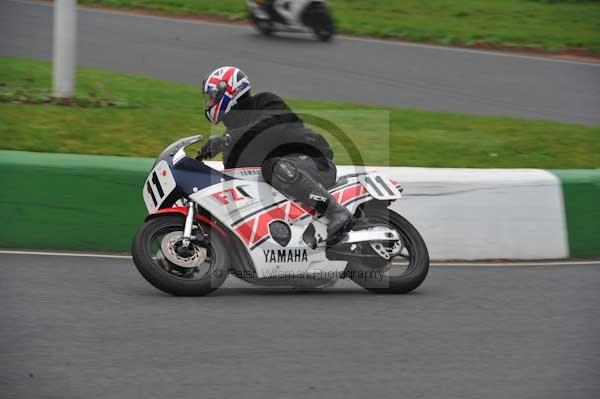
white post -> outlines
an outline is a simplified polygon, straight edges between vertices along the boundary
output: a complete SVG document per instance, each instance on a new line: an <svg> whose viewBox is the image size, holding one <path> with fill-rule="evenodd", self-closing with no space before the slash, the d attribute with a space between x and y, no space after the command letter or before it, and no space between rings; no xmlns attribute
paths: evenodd
<svg viewBox="0 0 600 399"><path fill-rule="evenodd" d="M75 84L76 46L76 14L77 0L55 0L54 5L53 40L53 93L54 97L67 98L74 96Z"/></svg>

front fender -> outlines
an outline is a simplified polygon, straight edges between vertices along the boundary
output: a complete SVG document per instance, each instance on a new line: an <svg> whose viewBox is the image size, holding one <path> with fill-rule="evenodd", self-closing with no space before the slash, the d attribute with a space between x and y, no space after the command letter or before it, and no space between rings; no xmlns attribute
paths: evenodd
<svg viewBox="0 0 600 399"><path fill-rule="evenodd" d="M166 215L179 214L183 215L184 217L187 216L188 211L187 207L182 206L178 207L165 208L161 209L154 213L150 214L146 216L145 221ZM209 225L225 238L229 240L229 234L227 234L223 228L217 224L214 220L209 217L202 215L196 214L195 219Z"/></svg>

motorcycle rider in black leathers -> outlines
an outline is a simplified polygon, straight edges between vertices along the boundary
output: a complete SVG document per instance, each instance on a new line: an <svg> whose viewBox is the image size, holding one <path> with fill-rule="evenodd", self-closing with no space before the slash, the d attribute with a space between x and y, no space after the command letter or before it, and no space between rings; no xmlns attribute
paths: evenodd
<svg viewBox="0 0 600 399"><path fill-rule="evenodd" d="M328 245L334 245L351 226L353 216L331 196L327 189L335 184L337 171L333 161L333 153L327 141L320 135L305 127L302 121L279 96L271 93L261 93L254 96L250 95L250 81L240 69L233 67L221 67L205 77L202 88L206 98L205 115L213 123L223 122L227 129L224 135L211 137L198 154L202 159L211 158L222 152L225 169L260 166L264 180L289 198L315 209L319 213L324 215L328 222Z"/></svg>

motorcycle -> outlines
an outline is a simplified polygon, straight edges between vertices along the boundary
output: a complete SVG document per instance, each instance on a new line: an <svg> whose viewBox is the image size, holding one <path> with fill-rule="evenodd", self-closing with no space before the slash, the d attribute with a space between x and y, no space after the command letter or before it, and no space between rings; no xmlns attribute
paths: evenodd
<svg viewBox="0 0 600 399"><path fill-rule="evenodd" d="M335 32L335 28L332 15L325 0L275 0L271 2L263 0L247 0L247 6L250 13L250 17L254 25L262 34L269 35L276 31L299 32L313 32L319 40L324 41L330 40Z"/></svg>
<svg viewBox="0 0 600 399"><path fill-rule="evenodd" d="M135 265L143 277L158 289L176 296L203 296L220 287L231 274L252 284L310 289L330 287L342 277L376 293L406 293L416 289L424 280L429 270L429 256L425 243L416 229L404 218L387 207L401 197L403 189L399 184L378 173L358 173L342 176L330 190L333 197L354 215L354 225L335 246L327 246L327 221L314 210L290 200L262 180L260 168L241 168L219 171L210 167L201 159L188 156L185 151L187 147L202 140L202 134L178 140L167 147L157 159L143 187L143 199L149 214L133 239L132 254Z"/></svg>

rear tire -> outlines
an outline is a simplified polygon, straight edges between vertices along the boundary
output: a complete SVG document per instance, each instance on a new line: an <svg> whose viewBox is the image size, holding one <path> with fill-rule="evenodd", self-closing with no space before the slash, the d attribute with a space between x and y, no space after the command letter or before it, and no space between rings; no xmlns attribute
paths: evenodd
<svg viewBox="0 0 600 399"><path fill-rule="evenodd" d="M320 41L325 42L330 41L335 33L335 24L331 12L325 3L317 3L310 4L306 9L302 18L304 24L310 27L315 35Z"/></svg>
<svg viewBox="0 0 600 399"><path fill-rule="evenodd" d="M161 250L154 254L153 244L161 235L173 232L183 231L185 221L184 217L177 215L170 215L157 217L148 221L141 226L135 236L132 245L132 255L135 266L145 279L152 285L160 290L175 296L203 296L215 290L224 283L228 275L228 260L226 248L222 238L218 233L212 234L209 226L205 230L209 235L209 245L206 250L210 255L210 260L208 270L197 278L187 278L168 271L164 266L165 262L173 266L175 270L182 270L187 273L186 269L181 268L177 269L173 264L164 259L159 261L157 255Z"/></svg>
<svg viewBox="0 0 600 399"><path fill-rule="evenodd" d="M346 272L351 272L346 274L356 283L366 289L379 294L405 294L419 287L427 276L429 268L429 254L425 243L420 234L410 222L398 214L382 206L368 206L363 209L363 213L370 223L375 223L385 225L398 231L403 240L403 244L410 256L409 263L405 271L397 276L389 272L382 274L383 267L379 265L372 267L356 262L349 262Z"/></svg>
<svg viewBox="0 0 600 399"><path fill-rule="evenodd" d="M331 40L335 32L333 25L323 28L315 28L314 27L313 32L319 40L323 42L327 42Z"/></svg>

